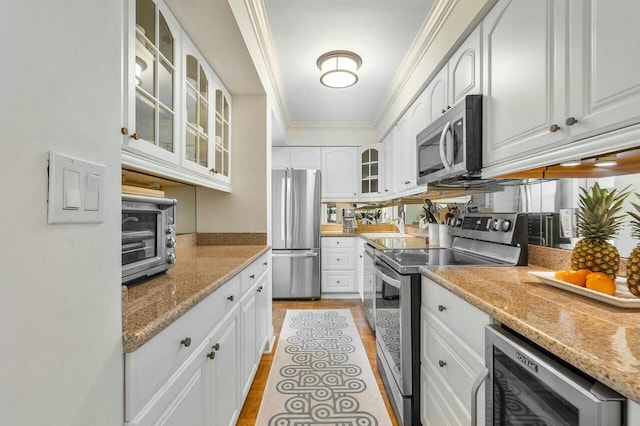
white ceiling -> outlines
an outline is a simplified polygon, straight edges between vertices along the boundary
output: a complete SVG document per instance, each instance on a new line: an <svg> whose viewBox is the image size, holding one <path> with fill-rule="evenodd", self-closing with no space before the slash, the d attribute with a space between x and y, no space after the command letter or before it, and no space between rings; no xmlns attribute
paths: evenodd
<svg viewBox="0 0 640 426"><path fill-rule="evenodd" d="M396 72L429 12L433 0L326 0L322 1L302 0L264 0L273 41L282 77L289 119L293 123L304 123L327 124L341 122L373 123L382 108L382 104ZM351 50L362 57L363 63L358 73L360 82L350 88L332 89L319 84L320 72L316 65L317 57L330 50Z"/></svg>

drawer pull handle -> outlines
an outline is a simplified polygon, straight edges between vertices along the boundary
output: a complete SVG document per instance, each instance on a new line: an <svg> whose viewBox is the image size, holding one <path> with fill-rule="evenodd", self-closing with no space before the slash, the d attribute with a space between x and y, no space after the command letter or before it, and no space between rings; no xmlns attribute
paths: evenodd
<svg viewBox="0 0 640 426"><path fill-rule="evenodd" d="M216 343L216 344L212 346L212 350L215 350L216 351L220 350L220 343Z"/></svg>
<svg viewBox="0 0 640 426"><path fill-rule="evenodd" d="M549 127L549 131L553 133L559 130L560 130L560 126L557 125L557 124L553 124Z"/></svg>
<svg viewBox="0 0 640 426"><path fill-rule="evenodd" d="M339 241L335 243L338 245L341 243Z"/></svg>
<svg viewBox="0 0 640 426"><path fill-rule="evenodd" d="M208 358L212 360L215 359L216 353L213 351L208 354L207 355Z"/></svg>
<svg viewBox="0 0 640 426"><path fill-rule="evenodd" d="M438 305L438 310L441 312L446 310L446 306L442 305Z"/></svg>
<svg viewBox="0 0 640 426"><path fill-rule="evenodd" d="M263 290L263 286L261 286L257 288L257 292L261 292Z"/></svg>
<svg viewBox="0 0 640 426"><path fill-rule="evenodd" d="M263 265L266 266L268 265L268 262L263 262Z"/></svg>
<svg viewBox="0 0 640 426"><path fill-rule="evenodd" d="M191 339L192 338L188 337L184 339L179 342L186 347L189 347L191 344Z"/></svg>
<svg viewBox="0 0 640 426"><path fill-rule="evenodd" d="M227 300L232 302L234 301L234 297L235 296L231 295L227 297Z"/></svg>
<svg viewBox="0 0 640 426"><path fill-rule="evenodd" d="M570 117L565 121L566 125L571 126L577 123L579 121L574 117Z"/></svg>
<svg viewBox="0 0 640 426"><path fill-rule="evenodd" d="M445 361L441 360L440 361L439 359L438 364L440 367L444 367L448 364Z"/></svg>
<svg viewBox="0 0 640 426"><path fill-rule="evenodd" d="M252 274L248 277L251 279L255 279L255 274Z"/></svg>

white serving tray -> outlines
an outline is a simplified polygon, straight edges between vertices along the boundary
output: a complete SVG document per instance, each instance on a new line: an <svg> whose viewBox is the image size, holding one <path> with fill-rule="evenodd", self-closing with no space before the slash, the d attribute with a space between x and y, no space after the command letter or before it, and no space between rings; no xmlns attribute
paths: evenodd
<svg viewBox="0 0 640 426"><path fill-rule="evenodd" d="M548 285L599 301L614 306L622 308L635 309L640 308L640 298L635 297L628 289L626 278L616 278L616 293L612 296L554 278L555 272L551 271L550 272L535 271L527 273L537 278L542 282Z"/></svg>

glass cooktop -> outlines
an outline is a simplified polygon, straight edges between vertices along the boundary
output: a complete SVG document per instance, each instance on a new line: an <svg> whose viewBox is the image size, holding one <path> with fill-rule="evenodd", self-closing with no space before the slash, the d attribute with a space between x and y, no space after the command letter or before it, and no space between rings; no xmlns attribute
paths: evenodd
<svg viewBox="0 0 640 426"><path fill-rule="evenodd" d="M479 266L483 265L492 266L510 265L508 263L455 250L444 248L428 248L426 249L406 249L400 250L394 249L380 250L376 250L377 256L398 272L404 274L418 273L419 268L425 266Z"/></svg>

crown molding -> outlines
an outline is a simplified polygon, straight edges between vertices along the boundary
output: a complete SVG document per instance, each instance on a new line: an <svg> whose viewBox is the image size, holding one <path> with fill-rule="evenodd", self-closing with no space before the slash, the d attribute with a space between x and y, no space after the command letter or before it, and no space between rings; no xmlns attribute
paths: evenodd
<svg viewBox="0 0 640 426"><path fill-rule="evenodd" d="M244 0L244 2L262 57L266 67L277 102L283 115L286 125L290 126L290 118L282 76L267 16L263 0Z"/></svg>
<svg viewBox="0 0 640 426"><path fill-rule="evenodd" d="M390 85L381 107L374 121L378 123L389 110L400 93L432 44L438 33L455 7L459 0L435 0L429 15L427 16L413 42L399 67Z"/></svg>
<svg viewBox="0 0 640 426"><path fill-rule="evenodd" d="M347 129L352 129L356 128L360 129L364 128L369 129L375 129L373 122L358 122L350 121L338 122L334 121L318 122L308 122L298 121L296 122L289 122L289 129L318 128L330 128L334 129L338 128Z"/></svg>

